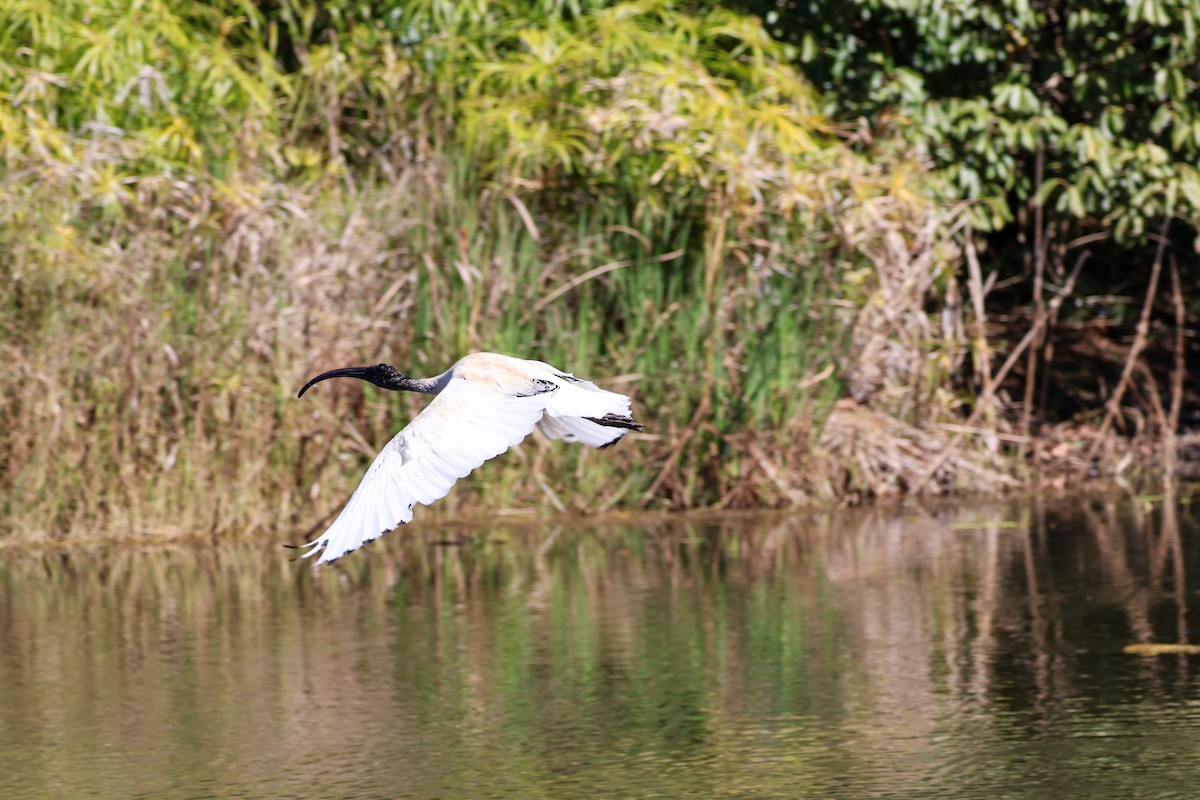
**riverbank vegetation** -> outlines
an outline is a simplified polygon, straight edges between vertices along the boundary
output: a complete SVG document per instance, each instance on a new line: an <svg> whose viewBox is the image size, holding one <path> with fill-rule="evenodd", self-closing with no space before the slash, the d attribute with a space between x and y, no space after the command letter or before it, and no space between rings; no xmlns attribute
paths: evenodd
<svg viewBox="0 0 1200 800"><path fill-rule="evenodd" d="M1124 456L1127 446L1093 452L1073 433L1087 422L1104 431L1126 424L1130 397L1152 411L1161 367L1110 334L1093 376L1123 369L1117 391L1091 384L1048 355L1068 323L1092 331L1100 309L1120 332L1148 299L1135 350L1169 356L1159 419L1178 420L1184 403L1183 335L1194 257L1186 247L1154 248L1156 230L1184 241L1191 184L1178 183L1171 206L1129 201L1146 219L1104 239L1103 259L1080 226L1112 227L1087 193L1081 212L1067 183L1043 167L1033 184L1001 178L968 192L935 128L900 102L866 109L800 41L738 8L707 3L240 3L30 3L0 9L0 348L0 505L5 533L32 538L107 532L305 530L341 505L372 454L422 403L348 385L296 401L295 390L315 372L383 360L413 374L437 374L466 352L486 349L543 359L633 394L649 432L602 454L530 441L461 484L439 510L542 508L573 511L777 505L887 493L1015 486L1056 446L1093 471ZM1084 407L1047 408L1047 375L1071 385ZM1096 297L1119 263L1138 263L1122 286ZM963 147L983 135L963 128ZM880 73L911 81L899 66Z"/></svg>

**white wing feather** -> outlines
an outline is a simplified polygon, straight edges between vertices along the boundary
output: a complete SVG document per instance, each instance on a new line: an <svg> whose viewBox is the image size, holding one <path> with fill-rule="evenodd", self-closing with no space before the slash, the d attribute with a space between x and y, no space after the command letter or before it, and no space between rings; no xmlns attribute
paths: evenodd
<svg viewBox="0 0 1200 800"><path fill-rule="evenodd" d="M603 447L614 443L629 431L621 427L601 426L588 418L604 418L607 414L627 418L631 413L631 400L626 396L603 389L591 382L557 370L552 366L539 362L532 362L545 369L547 378L558 384L558 388L548 399L545 415L538 424L539 430L549 438L584 444L593 447Z"/></svg>
<svg viewBox="0 0 1200 800"><path fill-rule="evenodd" d="M427 505L446 495L455 482L485 462L524 440L542 417L552 392L521 396L508 395L498 387L455 378L434 399L431 403L381 450L335 522L319 538L303 546L310 548L304 557L320 554L317 565L329 563L412 519L412 507L418 503Z"/></svg>
<svg viewBox="0 0 1200 800"><path fill-rule="evenodd" d="M599 448L612 444L629 431L621 428L605 427L582 418L556 417L548 413L537 423L537 428L549 439L580 443L592 447Z"/></svg>

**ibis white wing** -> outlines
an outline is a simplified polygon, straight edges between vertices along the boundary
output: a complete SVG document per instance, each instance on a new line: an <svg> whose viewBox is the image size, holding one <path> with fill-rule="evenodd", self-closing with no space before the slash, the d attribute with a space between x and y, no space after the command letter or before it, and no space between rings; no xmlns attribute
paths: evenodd
<svg viewBox="0 0 1200 800"><path fill-rule="evenodd" d="M552 386L533 381L522 391L505 390L495 385L454 378L416 418L393 438L377 456L339 516L321 537L303 546L310 548L304 557L320 554L317 565L331 562L411 520L415 503L429 504L446 495L454 483L485 462L521 442L542 418Z"/></svg>
<svg viewBox="0 0 1200 800"><path fill-rule="evenodd" d="M548 377L559 384L559 388L550 398L546 407L546 414L538 424L539 430L549 438L581 443L593 447L601 448L614 444L629 431L619 423L615 426L605 421L608 417L629 418L631 413L631 401L627 396L603 389L591 382L560 371L548 364L540 362L529 362L544 370Z"/></svg>
<svg viewBox="0 0 1200 800"><path fill-rule="evenodd" d="M602 448L613 444L625 435L628 431L622 428L606 427L584 418L563 417L555 416L549 411L536 426L549 439L577 442L595 448Z"/></svg>

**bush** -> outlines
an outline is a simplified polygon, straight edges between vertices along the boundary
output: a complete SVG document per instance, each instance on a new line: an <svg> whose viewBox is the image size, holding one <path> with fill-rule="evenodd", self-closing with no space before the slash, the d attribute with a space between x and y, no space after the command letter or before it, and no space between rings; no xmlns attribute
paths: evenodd
<svg viewBox="0 0 1200 800"><path fill-rule="evenodd" d="M1014 220L1017 211L1043 203L1061 218L1075 220L1074 230L1109 230L1117 241L1133 240L1158 230L1163 219L1174 215L1193 222L1200 212L1200 103L1195 66L1200 59L1200 4L1191 0L1090 0L1084 3L995 0L974 3L951 0L855 0L844 4L768 2L746 4L767 17L772 32L794 44L806 76L824 90L828 106L837 116L865 118L874 131L896 131L927 149L958 197L980 201L973 219L978 227L996 229Z"/></svg>
<svg viewBox="0 0 1200 800"><path fill-rule="evenodd" d="M297 403L293 391L314 371L366 360L391 360L417 375L439 373L467 350L494 349L542 359L632 389L654 434L601 459L578 449L522 450L471 483L491 507L541 500L563 507L788 503L810 490L802 467L845 379L867 359L872 387L889 384L893 406L916 420L938 415L947 405L938 390L958 359L956 338L930 336L923 306L927 292L946 281L956 251L943 235L920 167L900 143L885 156L864 157L847 147L818 109L820 101L754 19L730 12L692 15L681 3L207 3L172 0L148 4L12 3L0 10L0 93L4 146L0 168L0 309L0 449L4 526L30 536L92 531L234 530L311 521L343 500L371 454L415 407L414 400L341 389ZM550 469L579 475L579 495L557 497L535 478Z"/></svg>

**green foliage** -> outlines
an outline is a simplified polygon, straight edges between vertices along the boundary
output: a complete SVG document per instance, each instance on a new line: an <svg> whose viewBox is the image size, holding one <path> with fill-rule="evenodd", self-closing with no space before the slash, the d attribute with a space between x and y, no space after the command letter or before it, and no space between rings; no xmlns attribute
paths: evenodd
<svg viewBox="0 0 1200 800"><path fill-rule="evenodd" d="M928 234L934 216L922 174L899 141L883 156L863 156L846 147L819 111L820 100L788 63L789 53L749 17L725 11L699 15L670 0L635 3L202 3L191 0L104 4L30 2L0 7L0 248L12 256L0 265L0 507L10 528L48 534L104 526L227 530L316 519L313 499L330 508L350 490L365 459L416 406L412 399L333 393L296 403L293 390L316 370L371 359L389 359L415 373L438 373L468 350L493 349L548 360L599 380L623 375L655 433L603 460L580 450L529 450L473 484L493 506L538 501L545 493L528 475L577 475L561 506L790 502L800 493L782 477L798 472L841 388L836 362L856 363L848 329L867 317L898 319L897 298L918 308L953 256ZM937 377L906 393L907 408L929 407ZM946 374L954 362L905 355L900 360ZM922 276L892 280L884 303L882 278L914 264ZM617 487L597 502L597 485Z"/></svg>
<svg viewBox="0 0 1200 800"><path fill-rule="evenodd" d="M975 225L986 228L1002 228L1023 206L1043 204L1060 219L1075 220L1075 230L1110 229L1118 241L1137 239L1173 215L1194 221L1200 214L1200 104L1196 68L1200 60L1200 4L1191 0L1090 0L1081 4L1050 0L856 0L852 2L783 4L769 0L744 4L766 17L773 32L795 44L806 75L826 90L826 100L838 116L864 116L877 131L894 130L926 148L945 176L954 196L976 200Z"/></svg>
<svg viewBox="0 0 1200 800"><path fill-rule="evenodd" d="M246 147L238 147L238 137L261 131L272 133L275 96L282 78L254 31L255 16L232 15L233 8L200 3L144 2L47 2L43 0L17 0L0 10L0 131L9 164L26 156L44 162L79 165L108 143L116 143L115 153L104 153L106 159L131 162L139 173L150 174L181 167L221 168ZM254 146L268 148L274 144L270 137Z"/></svg>

